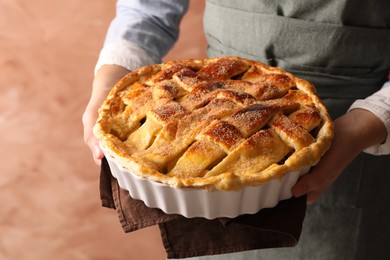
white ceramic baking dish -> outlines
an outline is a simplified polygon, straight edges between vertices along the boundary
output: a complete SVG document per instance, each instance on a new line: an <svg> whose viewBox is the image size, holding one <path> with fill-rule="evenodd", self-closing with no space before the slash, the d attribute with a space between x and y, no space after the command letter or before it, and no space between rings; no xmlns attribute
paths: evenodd
<svg viewBox="0 0 390 260"><path fill-rule="evenodd" d="M249 186L236 191L209 191L204 189L190 188L174 188L168 185L149 180L138 176L122 166L118 163L108 153L104 152L104 147L102 147L109 165L112 174L118 181L120 187L128 191L133 199L141 200L149 207L154 208L158 208L168 214L179 214L188 218L197 217L203 217L209 219L213 219L219 217L226 217L233 218L243 214L253 214L264 208L270 208L276 206L278 202L292 197L291 189L301 175L309 171L309 167L299 172L291 172L286 174L281 178L275 178L263 184L255 186Z"/></svg>

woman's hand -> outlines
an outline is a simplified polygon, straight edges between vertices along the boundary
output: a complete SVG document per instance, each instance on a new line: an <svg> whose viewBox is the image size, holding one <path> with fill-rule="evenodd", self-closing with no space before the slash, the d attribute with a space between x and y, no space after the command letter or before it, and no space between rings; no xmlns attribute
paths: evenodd
<svg viewBox="0 0 390 260"><path fill-rule="evenodd" d="M355 109L342 116L334 121L334 139L330 148L322 158L318 164L312 168L310 172L300 178L292 190L294 196L297 197L307 194L307 203L312 204L333 184L343 171L361 151L371 146L382 143L387 138L387 131L383 123L372 113L363 109Z"/></svg>
<svg viewBox="0 0 390 260"><path fill-rule="evenodd" d="M130 72L130 71L120 66L116 65L103 65L97 72L93 82L92 93L90 99L84 112L82 118L84 129L84 142L88 145L92 152L95 162L100 165L103 154L99 146L97 138L93 135L93 128L96 122L98 115L98 110L112 88L121 78Z"/></svg>

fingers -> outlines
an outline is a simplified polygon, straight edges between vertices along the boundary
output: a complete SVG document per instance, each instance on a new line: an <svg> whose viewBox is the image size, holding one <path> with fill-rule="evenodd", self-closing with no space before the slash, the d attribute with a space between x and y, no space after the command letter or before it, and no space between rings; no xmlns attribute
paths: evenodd
<svg viewBox="0 0 390 260"><path fill-rule="evenodd" d="M318 164L311 168L310 172L300 177L299 179L292 189L293 197L299 197L307 193L307 204L312 204L333 184L342 173L347 166L358 153L355 151L350 151L350 145L338 141L338 136L335 136L334 142L329 150L327 151ZM344 141L346 138L342 138Z"/></svg>
<svg viewBox="0 0 390 260"><path fill-rule="evenodd" d="M82 121L84 128L84 140L85 144L89 147L92 153L93 158L96 164L101 165L101 159L105 156L99 146L99 140L94 136L93 132L93 128L95 124L98 117L98 110L101 105L106 97L108 93L115 84L124 76L130 72L121 66L113 65L103 65L98 71L94 79L91 97L84 113L83 112Z"/></svg>
<svg viewBox="0 0 390 260"><path fill-rule="evenodd" d="M97 110L95 110L88 108L84 113L82 119L82 120L84 127L84 140L85 144L89 147L92 153L93 158L96 164L99 165L101 164L101 160L104 156L103 153L100 148L98 139L94 136L93 131L93 127L96 121L97 117Z"/></svg>
<svg viewBox="0 0 390 260"><path fill-rule="evenodd" d="M310 172L300 178L296 184L292 189L293 197L299 197L307 194L307 204L311 204L315 202L336 180L341 173L337 171L332 173L327 171L319 165L319 168L314 167Z"/></svg>
<svg viewBox="0 0 390 260"><path fill-rule="evenodd" d="M344 170L352 161L364 148L381 141L384 137L380 125L374 120L369 112L355 109L339 118L334 121L334 138L331 147L321 159L319 163L311 169L311 171L299 179L292 189L293 196L299 197L307 193L307 203L311 204L315 202L336 180L340 176ZM369 123L369 125L363 125Z"/></svg>

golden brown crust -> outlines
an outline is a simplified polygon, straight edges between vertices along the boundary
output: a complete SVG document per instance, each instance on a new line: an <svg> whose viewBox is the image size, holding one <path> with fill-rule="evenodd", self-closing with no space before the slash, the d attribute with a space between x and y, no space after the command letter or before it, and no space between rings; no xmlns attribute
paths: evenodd
<svg viewBox="0 0 390 260"><path fill-rule="evenodd" d="M95 135L100 139L105 151L123 166L140 177L167 184L173 187L195 187L208 189L233 190L249 185L261 184L273 178L278 178L291 171L298 171L315 165L330 146L333 135L333 125L325 107L315 93L315 89L310 83L280 69L257 62L236 57L222 57L213 59L176 61L141 68L130 73L116 84L99 110L99 117L94 129Z"/></svg>

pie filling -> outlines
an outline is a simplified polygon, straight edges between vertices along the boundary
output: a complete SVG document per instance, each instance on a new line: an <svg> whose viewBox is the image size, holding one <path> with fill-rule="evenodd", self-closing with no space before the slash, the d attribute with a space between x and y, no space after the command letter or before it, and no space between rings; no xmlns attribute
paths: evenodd
<svg viewBox="0 0 390 260"><path fill-rule="evenodd" d="M257 62L236 57L222 57L213 59L178 61L145 67L131 73L121 80L112 90L99 112L99 118L95 128L95 133L112 156L129 169L137 165L137 175L177 187L202 187L208 189L230 190L263 183L269 179L283 176L287 172L300 170L316 164L320 158L330 145L333 134L332 123L324 106L315 93L315 89L310 83L280 69Z"/></svg>

